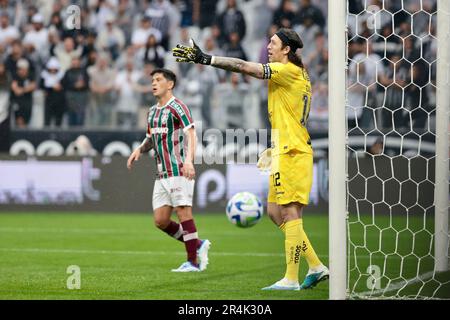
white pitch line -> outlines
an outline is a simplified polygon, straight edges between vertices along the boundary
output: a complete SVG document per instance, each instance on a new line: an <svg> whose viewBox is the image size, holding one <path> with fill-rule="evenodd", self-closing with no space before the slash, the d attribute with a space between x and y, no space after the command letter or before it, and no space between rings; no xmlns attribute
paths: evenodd
<svg viewBox="0 0 450 320"><path fill-rule="evenodd" d="M42 253L64 253L87 254L108 254L131 255L174 255L172 254L181 255L185 255L185 252L177 251L131 251L109 250L95 250L73 249L57 249L31 248L0 248L0 251L9 252L19 252ZM284 257L284 254L268 253L263 253L249 252L245 253L229 252L211 252L210 255L223 256L237 256L268 257Z"/></svg>
<svg viewBox="0 0 450 320"><path fill-rule="evenodd" d="M115 234L113 235L122 234L142 234L139 230L131 229L110 229L102 228L104 229L76 228L35 228L13 227L0 227L0 232L11 233L69 233L92 234ZM237 232L228 232L214 232L214 236L236 236ZM276 234L277 232L273 232L259 233L259 235L263 234L272 235ZM245 234L245 232L238 235L241 236L255 236L249 233ZM313 236L319 235L318 233L312 232L308 232L308 235Z"/></svg>
<svg viewBox="0 0 450 320"><path fill-rule="evenodd" d="M383 289L379 289L372 291L371 290L360 293L356 293L359 295L376 295L378 294L391 292L416 283L423 282L433 277L434 275L434 271L430 271L430 272L425 273L413 278L395 283L389 285L387 288Z"/></svg>

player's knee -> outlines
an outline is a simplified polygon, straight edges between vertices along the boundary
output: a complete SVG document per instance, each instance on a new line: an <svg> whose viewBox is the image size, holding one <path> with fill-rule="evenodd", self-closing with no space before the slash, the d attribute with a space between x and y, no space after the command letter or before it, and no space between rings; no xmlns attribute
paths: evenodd
<svg viewBox="0 0 450 320"><path fill-rule="evenodd" d="M280 210L275 206L269 205L267 208L267 213L270 218L273 222L274 223L279 226L280 225L283 223L283 220L281 216Z"/></svg>
<svg viewBox="0 0 450 320"><path fill-rule="evenodd" d="M161 217L155 217L154 219L154 223L156 227L162 230L163 230L169 225L170 221L170 219L166 219Z"/></svg>

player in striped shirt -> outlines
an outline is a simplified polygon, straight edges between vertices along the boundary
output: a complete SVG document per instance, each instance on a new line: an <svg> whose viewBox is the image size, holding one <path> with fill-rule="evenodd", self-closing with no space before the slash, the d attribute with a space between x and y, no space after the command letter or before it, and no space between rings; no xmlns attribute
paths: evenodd
<svg viewBox="0 0 450 320"><path fill-rule="evenodd" d="M154 149L156 154L157 176L154 186L152 203L154 212L155 225L160 229L179 241L184 242L187 254L187 260L178 268L171 271L176 272L192 272L205 270L208 263L208 251L211 244L209 240L199 240L192 212L192 203L195 179L195 170L193 165L196 143L196 135L193 120L189 108L173 95L172 91L176 84L176 75L168 69L156 69L151 73L153 94L159 102L150 108L147 121L148 125L146 137L142 143L129 157L127 165L130 170L134 162L138 160L142 154ZM175 209L180 223L171 220L171 213Z"/></svg>

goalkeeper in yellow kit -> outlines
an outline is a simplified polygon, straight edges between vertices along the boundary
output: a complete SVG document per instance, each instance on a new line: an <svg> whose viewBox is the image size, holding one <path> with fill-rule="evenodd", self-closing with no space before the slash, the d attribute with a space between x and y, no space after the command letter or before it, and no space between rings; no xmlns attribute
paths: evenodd
<svg viewBox="0 0 450 320"><path fill-rule="evenodd" d="M302 216L303 207L309 203L309 194L312 186L313 166L313 153L309 136L306 125L311 104L311 86L308 74L300 58L296 53L297 49L301 49L303 44L297 33L290 29L282 28L272 37L268 46L269 63L265 64L249 62L240 59L207 55L192 41L191 47L179 45L173 49L173 55L177 58L177 62L187 62L204 64L230 71L247 74L256 78L268 80L268 111L272 129L271 148L262 153L258 167L270 166L271 173L269 183L268 206L268 213L271 218L285 234L286 272L284 278L263 290L295 290L312 288L319 282L329 278L328 268L322 264L316 254L303 229ZM299 285L298 276L300 255L305 257L309 266L309 271L303 283Z"/></svg>

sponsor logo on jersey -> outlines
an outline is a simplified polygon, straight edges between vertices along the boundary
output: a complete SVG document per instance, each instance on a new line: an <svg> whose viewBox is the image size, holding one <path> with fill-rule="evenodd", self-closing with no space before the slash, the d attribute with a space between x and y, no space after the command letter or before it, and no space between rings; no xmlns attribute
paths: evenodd
<svg viewBox="0 0 450 320"><path fill-rule="evenodd" d="M177 112L180 116L186 115L185 114L185 113L183 109L180 105L176 104L173 104L172 106Z"/></svg>
<svg viewBox="0 0 450 320"><path fill-rule="evenodd" d="M168 133L168 129L166 126L165 128L161 127L155 127L157 128L152 128L151 131L152 134L166 134Z"/></svg>

